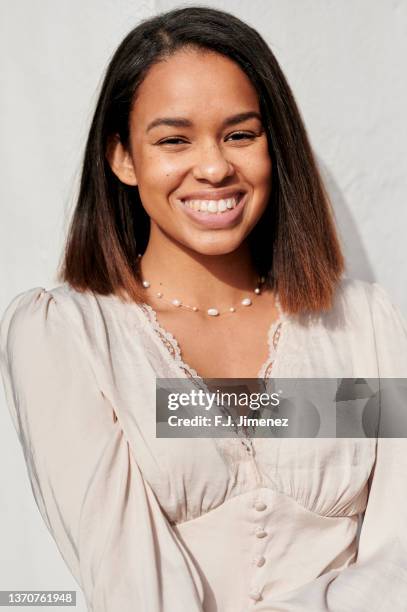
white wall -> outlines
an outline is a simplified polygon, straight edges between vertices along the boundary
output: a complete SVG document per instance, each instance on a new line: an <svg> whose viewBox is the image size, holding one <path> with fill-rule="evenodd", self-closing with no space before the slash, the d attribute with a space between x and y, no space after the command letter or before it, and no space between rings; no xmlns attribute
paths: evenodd
<svg viewBox="0 0 407 612"><path fill-rule="evenodd" d="M407 55L407 2L399 0L361 0L337 2L330 0L219 0L205 4L233 12L258 29L273 49L295 93L334 203L351 275L381 283L407 315L406 250L407 132L407 90L403 57ZM55 271L60 255L68 215L71 210L83 147L102 71L121 38L143 17L181 5L170 0L57 0L2 0L0 7L0 52L2 87L0 102L1 215L0 236L0 312L16 293L38 285L50 288L55 285ZM79 612L85 611L84 601L45 528L30 491L22 455L3 399L0 412L0 543L0 589L77 589Z"/></svg>
<svg viewBox="0 0 407 612"><path fill-rule="evenodd" d="M1 170L0 193L1 210L0 241L0 309L1 313L13 295L30 287L41 286L50 288L56 285L54 274L60 255L67 216L72 205L74 191L73 182L77 178L88 125L96 98L96 91L108 59L124 36L140 19L153 14L153 2L128 0L1 0L0 31L0 52L2 87L0 97L0 148ZM86 606L79 588L63 561L37 509L30 487L20 446L0 389L0 590L77 590L76 612L86 612ZM37 606L23 609L37 611Z"/></svg>
<svg viewBox="0 0 407 612"><path fill-rule="evenodd" d="M340 2L333 0L214 0L202 4L235 13L259 31L270 45L291 85L304 119L334 205L347 256L349 275L381 283L407 315L407 250L405 236L407 228L407 90L404 59L407 53L407 2L400 0L347 0ZM156 0L157 10L168 10L177 6L195 5L191 1L179 3L168 0Z"/></svg>

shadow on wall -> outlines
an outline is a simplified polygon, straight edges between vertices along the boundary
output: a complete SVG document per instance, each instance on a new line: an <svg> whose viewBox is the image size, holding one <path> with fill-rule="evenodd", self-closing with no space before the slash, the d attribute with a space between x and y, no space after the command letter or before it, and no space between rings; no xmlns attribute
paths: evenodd
<svg viewBox="0 0 407 612"><path fill-rule="evenodd" d="M349 277L363 280L369 282L375 282L376 280L374 272L360 235L360 229L353 217L351 210L344 197L339 186L335 180L332 174L321 159L317 158L318 166L334 209L338 230L346 261L346 275Z"/></svg>

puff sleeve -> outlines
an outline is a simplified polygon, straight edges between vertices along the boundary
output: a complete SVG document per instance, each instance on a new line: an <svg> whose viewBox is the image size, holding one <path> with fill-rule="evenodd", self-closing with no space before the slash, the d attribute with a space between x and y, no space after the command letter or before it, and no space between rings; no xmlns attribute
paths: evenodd
<svg viewBox="0 0 407 612"><path fill-rule="evenodd" d="M407 438L378 438L376 442L376 460L368 482L369 494L361 528L356 562L343 570L333 570L321 575L314 580L288 593L274 597L269 597L256 606L256 612L388 612L406 612L407 603ZM377 367L380 378L407 378L407 326L398 308L393 305L386 292L378 284L367 285L369 307L376 348Z"/></svg>
<svg viewBox="0 0 407 612"><path fill-rule="evenodd" d="M95 612L132 612L136 611L173 612L179 610L202 611L202 585L194 565L166 519L152 490L144 479L117 417L110 404L98 386L92 365L84 351L80 332L68 318L59 297L42 288L34 288L14 298L4 313L0 326L0 363L7 403L21 444L33 493L40 512L66 563L84 593L89 611Z"/></svg>

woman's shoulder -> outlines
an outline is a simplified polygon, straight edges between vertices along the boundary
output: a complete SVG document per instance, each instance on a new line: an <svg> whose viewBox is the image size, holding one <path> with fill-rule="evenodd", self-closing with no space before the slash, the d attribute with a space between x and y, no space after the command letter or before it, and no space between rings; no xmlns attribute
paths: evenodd
<svg viewBox="0 0 407 612"><path fill-rule="evenodd" d="M26 333L31 329L39 326L56 324L69 327L72 323L74 318L75 306L79 306L78 299L80 300L78 292L74 292L70 290L68 285L63 284L50 289L46 289L40 286L34 287L21 292L15 295L8 304L1 317L0 328L2 335L7 331L14 329L23 329Z"/></svg>
<svg viewBox="0 0 407 612"><path fill-rule="evenodd" d="M326 316L325 327L330 328L326 321L340 321L339 333L347 337L349 342L354 348L355 355L366 355L366 360L373 350L376 355L380 377L405 377L407 373L407 327L406 320L388 292L380 284L351 279L344 279L338 287L334 309Z"/></svg>
<svg viewBox="0 0 407 612"><path fill-rule="evenodd" d="M99 389L105 388L110 375L111 352L117 346L112 339L116 332L108 327L101 305L109 312L109 307L104 300L98 300L97 295L90 291L78 292L66 283L53 288L33 287L14 296L6 308L0 320L0 370L6 382L10 377L17 382L46 375L55 380L56 372L64 371L68 378L80 368L95 380ZM114 322L115 311L109 315Z"/></svg>
<svg viewBox="0 0 407 612"><path fill-rule="evenodd" d="M402 315L399 308L394 302L387 290L379 284L375 282L369 282L358 279L345 277L338 284L334 297L332 309L323 315L323 321L328 324L336 321L344 324L348 326L353 323L360 327L364 327L363 323L372 325L375 327L385 322L388 324L393 320L397 320L398 325L405 325Z"/></svg>
<svg viewBox="0 0 407 612"><path fill-rule="evenodd" d="M59 347L63 338L68 339L76 334L73 330L72 319L66 311L66 306L69 302L69 298L66 292L66 287L62 285L49 290L38 286L26 290L15 295L8 304L2 315L0 322L0 350L3 360L18 354L26 354L34 357L37 351L41 350L45 343L49 347L59 342Z"/></svg>
<svg viewBox="0 0 407 612"><path fill-rule="evenodd" d="M128 330L134 319L134 310L131 304L122 302L119 297L112 295L103 296L89 290L79 292L66 282L50 289L42 287L34 287L15 295L9 303L0 319L0 352L2 356L25 352L35 358L36 347L48 352L58 354L63 358L64 351L76 350L87 355L94 362L100 362L105 357L108 364L110 354L115 348L119 351L120 339L129 335Z"/></svg>
<svg viewBox="0 0 407 612"><path fill-rule="evenodd" d="M85 327L89 329L100 319L106 318L106 313L114 310L116 315L119 304L123 304L117 296L105 296L99 295L90 290L82 291L77 290L67 283L63 283L50 289L39 286L28 289L14 296L8 304L1 318L1 326L8 325L12 322L20 324L34 325L46 322L69 327Z"/></svg>
<svg viewBox="0 0 407 612"><path fill-rule="evenodd" d="M49 289L39 286L28 289L15 295L8 304L0 319L0 349L3 354L22 347L27 352L33 352L38 344L57 347L62 351L65 345L78 343L85 344L95 343L104 326L99 303L94 293L89 291L81 292L74 290L67 282Z"/></svg>
<svg viewBox="0 0 407 612"><path fill-rule="evenodd" d="M341 301L349 306L370 308L377 306L389 304L391 300L386 290L379 284L375 282L369 282L354 278L344 277L339 283L337 288L336 299Z"/></svg>
<svg viewBox="0 0 407 612"><path fill-rule="evenodd" d="M361 342L370 337L374 343L376 340L378 344L389 343L407 345L407 326L406 321L400 310L387 291L379 284L346 277L339 282L334 295L332 307L328 310L313 315L300 317L299 322L304 330L320 332L327 334L332 338L337 337L343 337L352 338L354 343Z"/></svg>

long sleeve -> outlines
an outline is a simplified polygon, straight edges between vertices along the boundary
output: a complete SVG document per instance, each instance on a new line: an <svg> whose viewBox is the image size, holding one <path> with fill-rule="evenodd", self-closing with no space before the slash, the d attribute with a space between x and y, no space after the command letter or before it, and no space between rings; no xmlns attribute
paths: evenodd
<svg viewBox="0 0 407 612"><path fill-rule="evenodd" d="M197 571L164 515L152 490L143 477L115 412L99 387L92 366L84 351L80 332L67 317L62 304L52 293L40 288L34 288L14 298L4 314L0 327L0 366L8 405L23 451L30 481L38 508L65 561L84 593L89 610L93 612L172 612L179 610L202 611L202 586Z"/></svg>
<svg viewBox="0 0 407 612"><path fill-rule="evenodd" d="M369 479L369 495L361 529L356 562L344 570L331 570L312 581L286 594L268 598L256 605L256 612L389 612L405 612L407 608L407 438L378 438L376 442L376 457L375 464ZM371 285L368 298L371 308L377 358L378 371L381 378L407 378L407 326L397 307L392 304L386 292L377 285Z"/></svg>

